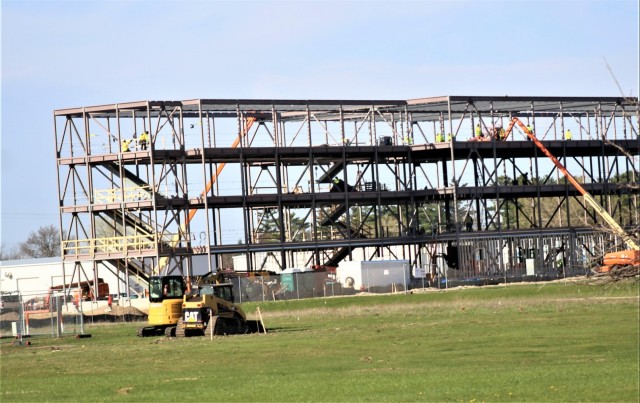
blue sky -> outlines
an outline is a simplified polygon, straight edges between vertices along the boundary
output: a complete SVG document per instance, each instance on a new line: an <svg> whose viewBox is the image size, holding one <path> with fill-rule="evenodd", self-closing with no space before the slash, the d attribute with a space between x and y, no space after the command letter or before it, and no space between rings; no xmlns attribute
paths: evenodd
<svg viewBox="0 0 640 403"><path fill-rule="evenodd" d="M29 233L43 225L58 224L56 169L52 111L58 109L133 101L206 98L307 99L407 99L446 95L621 96L605 62L606 58L626 95L638 96L638 4L637 0L571 1L267 1L2 1L1 8L1 243L8 248L26 239Z"/></svg>

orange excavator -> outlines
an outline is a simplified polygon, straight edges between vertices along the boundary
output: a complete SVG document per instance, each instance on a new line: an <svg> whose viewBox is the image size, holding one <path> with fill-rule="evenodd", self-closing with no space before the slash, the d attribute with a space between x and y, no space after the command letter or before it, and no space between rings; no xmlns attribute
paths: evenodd
<svg viewBox="0 0 640 403"><path fill-rule="evenodd" d="M615 234L619 236L627 245L631 249L606 254L603 259L603 265L599 268L599 272L606 273L617 267L635 267L638 274L640 274L640 248L632 236L626 232L590 194L581 185L567 170L560 162L536 137L518 118L512 118L510 123L502 138L503 140L507 138L513 129L517 124L532 142L547 156L574 187L581 193L585 200L607 223Z"/></svg>

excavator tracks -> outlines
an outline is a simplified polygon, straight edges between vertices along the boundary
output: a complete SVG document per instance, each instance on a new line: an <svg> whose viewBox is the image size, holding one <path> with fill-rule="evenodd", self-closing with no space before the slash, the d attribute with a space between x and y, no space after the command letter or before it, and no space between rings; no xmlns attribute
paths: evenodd
<svg viewBox="0 0 640 403"><path fill-rule="evenodd" d="M182 317L178 320L175 332L175 336L178 337L185 337L185 330L183 326L183 319Z"/></svg>

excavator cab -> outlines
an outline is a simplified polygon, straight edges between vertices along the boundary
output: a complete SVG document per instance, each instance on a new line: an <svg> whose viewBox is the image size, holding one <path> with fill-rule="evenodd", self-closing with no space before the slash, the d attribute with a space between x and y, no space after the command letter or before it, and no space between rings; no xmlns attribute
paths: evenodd
<svg viewBox="0 0 640 403"><path fill-rule="evenodd" d="M175 299L182 300L186 288L184 280L182 276L152 276L149 281L149 295L150 303L157 302L161 302L165 300L171 300Z"/></svg>
<svg viewBox="0 0 640 403"><path fill-rule="evenodd" d="M201 286L199 290L199 295L213 295L230 303L234 303L233 289L232 285L228 284L216 285L218 284L206 284Z"/></svg>

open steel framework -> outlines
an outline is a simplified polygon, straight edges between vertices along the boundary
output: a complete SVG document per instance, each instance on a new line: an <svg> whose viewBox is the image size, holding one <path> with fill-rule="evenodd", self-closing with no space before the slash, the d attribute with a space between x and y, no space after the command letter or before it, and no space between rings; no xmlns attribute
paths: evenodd
<svg viewBox="0 0 640 403"><path fill-rule="evenodd" d="M513 116L533 127L537 136L616 218L631 226L639 224L638 189L626 185L638 183L639 112L637 99L610 97L492 97L448 96L409 100L221 100L147 101L54 110L61 231L64 261L91 262L94 278L101 266L145 280L151 273L210 271L222 266L223 254L244 254L249 271L262 269L269 258L281 267L325 265L336 266L342 259L403 258L420 267L455 266L460 277L505 273L522 263L520 251L540 250L530 254L540 268L549 263L549 250L562 246L565 263L576 264L586 251L595 257L613 237L591 227L601 221L574 189L559 177L557 171L524 135L516 130L506 141L469 142L478 123L485 132L506 126ZM555 210L543 211L543 199L554 199ZM145 150L138 140L145 130L151 139ZM584 210L578 223L570 212L577 207ZM194 256L202 255L204 268L194 268ZM448 134L444 142L436 142L436 133ZM574 133L571 142L563 139L568 129ZM122 146L123 141L133 139L127 152ZM468 216L472 218L471 231L467 231Z"/></svg>

